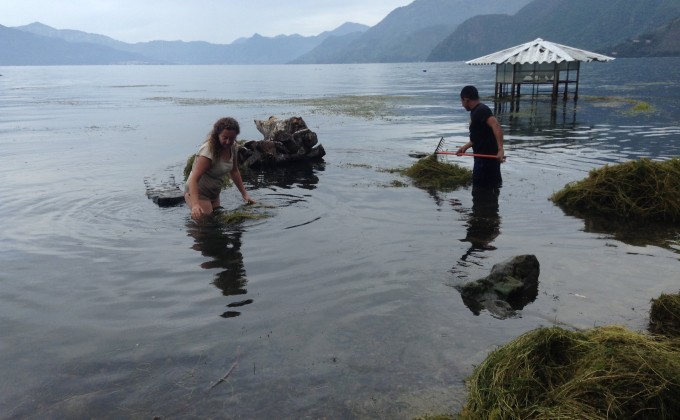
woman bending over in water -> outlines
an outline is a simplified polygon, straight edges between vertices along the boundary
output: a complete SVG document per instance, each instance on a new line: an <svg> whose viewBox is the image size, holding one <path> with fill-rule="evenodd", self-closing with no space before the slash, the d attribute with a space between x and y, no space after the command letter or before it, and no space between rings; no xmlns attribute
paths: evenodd
<svg viewBox="0 0 680 420"><path fill-rule="evenodd" d="M194 161L191 172L187 178L185 192L185 200L191 210L192 219L197 220L204 216L212 214L214 209L220 206L220 193L225 185L227 173L231 178L246 202L250 204L254 203L245 189L238 167L236 138L240 131L239 123L233 118L227 117L221 119L216 122L209 136L199 149Z"/></svg>

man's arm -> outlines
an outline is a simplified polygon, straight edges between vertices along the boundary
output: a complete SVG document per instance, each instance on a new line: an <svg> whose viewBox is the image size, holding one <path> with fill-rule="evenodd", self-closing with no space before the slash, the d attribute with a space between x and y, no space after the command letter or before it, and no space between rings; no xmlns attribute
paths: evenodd
<svg viewBox="0 0 680 420"><path fill-rule="evenodd" d="M504 137L502 128L495 116L492 116L487 119L487 124L492 130L497 143L498 150L497 159L502 162L505 159L503 146L504 142Z"/></svg>

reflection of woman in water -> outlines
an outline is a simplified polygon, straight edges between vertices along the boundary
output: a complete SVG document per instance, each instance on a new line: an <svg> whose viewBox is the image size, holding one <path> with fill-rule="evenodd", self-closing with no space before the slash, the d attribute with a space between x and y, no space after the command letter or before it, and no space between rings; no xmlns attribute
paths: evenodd
<svg viewBox="0 0 680 420"><path fill-rule="evenodd" d="M233 118L227 117L219 120L215 123L209 136L199 149L193 164L192 170L186 181L185 199L191 210L191 217L196 221L203 216L212 214L213 210L220 206L220 193L225 185L225 176L229 175L247 203L254 203L245 189L238 167L236 138L240 131L239 123Z"/></svg>
<svg viewBox="0 0 680 420"><path fill-rule="evenodd" d="M247 294L247 281L243 258L240 248L242 231L238 229L231 229L227 231L217 220L210 222L198 224L192 223L187 224L188 231L195 241L193 249L200 252L203 256L211 258L200 266L205 269L222 269L214 277L213 284L222 291L223 296L234 296ZM226 305L231 308L243 306L253 302L250 298ZM230 310L220 315L225 318L238 316L241 312Z"/></svg>

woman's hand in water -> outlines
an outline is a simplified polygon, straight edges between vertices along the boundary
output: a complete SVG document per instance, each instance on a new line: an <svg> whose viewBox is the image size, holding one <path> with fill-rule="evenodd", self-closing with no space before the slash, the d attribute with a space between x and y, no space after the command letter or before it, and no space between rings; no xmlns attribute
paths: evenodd
<svg viewBox="0 0 680 420"><path fill-rule="evenodd" d="M192 219L197 220L199 220L204 214L203 210L200 205L196 205L192 207L191 211L191 215Z"/></svg>

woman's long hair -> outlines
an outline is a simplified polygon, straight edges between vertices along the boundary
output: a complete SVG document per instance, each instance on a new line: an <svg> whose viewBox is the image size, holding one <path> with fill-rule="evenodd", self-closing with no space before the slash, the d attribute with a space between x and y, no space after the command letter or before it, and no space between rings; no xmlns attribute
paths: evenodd
<svg viewBox="0 0 680 420"><path fill-rule="evenodd" d="M206 140L210 152L213 157L213 162L215 162L219 157L223 147L219 140L219 135L224 129L234 131L238 135L240 132L240 127L238 122L233 118L227 116L216 121L211 132Z"/></svg>

